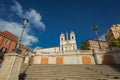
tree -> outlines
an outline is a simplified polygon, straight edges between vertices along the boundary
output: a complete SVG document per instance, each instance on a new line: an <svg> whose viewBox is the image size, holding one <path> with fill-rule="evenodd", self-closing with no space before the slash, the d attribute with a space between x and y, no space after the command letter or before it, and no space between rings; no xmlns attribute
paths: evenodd
<svg viewBox="0 0 120 80"><path fill-rule="evenodd" d="M116 40L112 41L109 43L109 47L120 47L120 40Z"/></svg>
<svg viewBox="0 0 120 80"><path fill-rule="evenodd" d="M100 49L101 49L100 42L99 43L98 31L97 33L98 27L96 25L94 26L92 26L92 30L95 31L96 36L98 43Z"/></svg>
<svg viewBox="0 0 120 80"><path fill-rule="evenodd" d="M89 47L88 43L86 42L88 41L83 41L81 45L81 50L90 50Z"/></svg>

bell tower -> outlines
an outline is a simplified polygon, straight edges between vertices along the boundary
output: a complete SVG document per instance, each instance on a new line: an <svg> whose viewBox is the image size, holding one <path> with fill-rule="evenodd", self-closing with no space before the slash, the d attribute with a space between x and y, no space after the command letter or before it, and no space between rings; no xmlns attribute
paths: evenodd
<svg viewBox="0 0 120 80"><path fill-rule="evenodd" d="M62 33L61 32L60 38L60 42L61 44L64 40L65 42L65 35Z"/></svg>
<svg viewBox="0 0 120 80"><path fill-rule="evenodd" d="M70 33L70 41L72 48L72 50L77 50L77 46L76 41L75 34L72 30Z"/></svg>
<svg viewBox="0 0 120 80"><path fill-rule="evenodd" d="M72 30L70 34L70 38L69 40L68 33L66 33L66 38L65 35L62 33L61 32L60 39L60 51L70 51L77 50L77 46L76 41L75 34Z"/></svg>
<svg viewBox="0 0 120 80"><path fill-rule="evenodd" d="M65 41L65 35L62 33L61 32L60 39L60 51L63 51L64 50L63 45Z"/></svg>
<svg viewBox="0 0 120 80"><path fill-rule="evenodd" d="M75 33L72 31L71 30L70 36L70 40L75 41L76 41L75 37Z"/></svg>

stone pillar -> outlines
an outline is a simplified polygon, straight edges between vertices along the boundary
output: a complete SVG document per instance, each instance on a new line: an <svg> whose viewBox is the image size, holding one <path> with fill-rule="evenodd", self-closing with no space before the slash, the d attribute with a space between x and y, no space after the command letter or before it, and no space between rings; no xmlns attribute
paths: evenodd
<svg viewBox="0 0 120 80"><path fill-rule="evenodd" d="M95 64L98 64L98 61L97 56L95 50L92 50L92 54L94 61Z"/></svg>
<svg viewBox="0 0 120 80"><path fill-rule="evenodd" d="M18 80L18 77L21 65L22 64L23 56L19 54L13 53L9 53L11 54L7 54L4 56L4 60L1 68L0 69L0 80Z"/></svg>
<svg viewBox="0 0 120 80"><path fill-rule="evenodd" d="M24 62L25 63L29 63L29 58L30 57L26 56Z"/></svg>

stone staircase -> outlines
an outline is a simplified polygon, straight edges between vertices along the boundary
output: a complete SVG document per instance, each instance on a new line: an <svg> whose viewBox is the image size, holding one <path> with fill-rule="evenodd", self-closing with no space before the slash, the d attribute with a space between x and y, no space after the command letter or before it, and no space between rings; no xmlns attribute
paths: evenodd
<svg viewBox="0 0 120 80"><path fill-rule="evenodd" d="M19 80L120 80L120 65L47 65L33 64L29 65L31 64L22 64L19 77Z"/></svg>

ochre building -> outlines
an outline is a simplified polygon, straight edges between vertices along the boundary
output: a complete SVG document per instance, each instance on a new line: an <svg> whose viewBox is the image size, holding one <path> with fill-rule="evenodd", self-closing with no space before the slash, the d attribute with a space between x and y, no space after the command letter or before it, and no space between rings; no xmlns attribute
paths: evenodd
<svg viewBox="0 0 120 80"><path fill-rule="evenodd" d="M97 40L87 40L88 45L90 50L97 49L99 49L99 45ZM99 40L100 46L102 49L108 49L108 43L105 41Z"/></svg>
<svg viewBox="0 0 120 80"><path fill-rule="evenodd" d="M114 40L119 39L120 41L120 24L115 24L117 25L114 25L108 29L105 35L106 40L108 43Z"/></svg>

